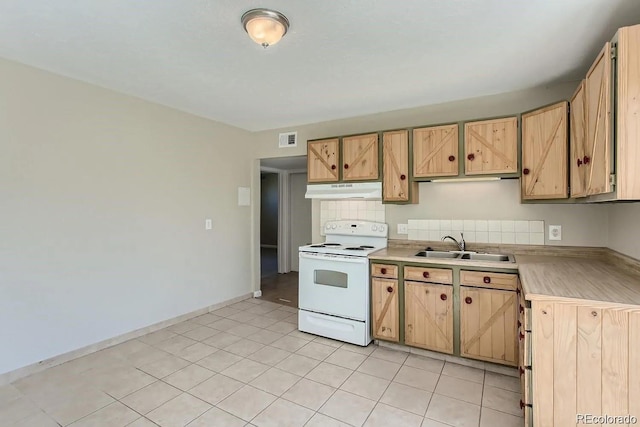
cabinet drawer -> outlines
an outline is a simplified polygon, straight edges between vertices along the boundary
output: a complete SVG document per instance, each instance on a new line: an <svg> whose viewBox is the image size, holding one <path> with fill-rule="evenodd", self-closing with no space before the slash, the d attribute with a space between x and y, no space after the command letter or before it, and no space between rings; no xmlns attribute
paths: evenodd
<svg viewBox="0 0 640 427"><path fill-rule="evenodd" d="M371 275L376 277L391 278L398 278L398 266L389 264L380 264L376 263L371 265Z"/></svg>
<svg viewBox="0 0 640 427"><path fill-rule="evenodd" d="M448 269L417 267L412 267L406 266L404 269L404 279L409 280L433 283L449 284L453 283L452 271Z"/></svg>
<svg viewBox="0 0 640 427"><path fill-rule="evenodd" d="M461 285L488 288L494 289L511 290L515 291L517 288L517 284L518 278L517 274L468 271L463 271L460 272L460 279Z"/></svg>

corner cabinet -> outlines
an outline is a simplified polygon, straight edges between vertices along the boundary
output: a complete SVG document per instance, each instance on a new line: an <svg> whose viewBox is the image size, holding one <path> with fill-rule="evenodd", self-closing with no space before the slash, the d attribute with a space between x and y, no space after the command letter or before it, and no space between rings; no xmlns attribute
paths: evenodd
<svg viewBox="0 0 640 427"><path fill-rule="evenodd" d="M468 271L461 271L460 302L460 355L486 361L516 366L518 362L517 315L517 275L513 274L475 272Z"/></svg>
<svg viewBox="0 0 640 427"><path fill-rule="evenodd" d="M405 344L450 354L454 352L454 321L452 271L447 269L424 268L420 267L404 267L404 290L405 302L404 306L405 324Z"/></svg>
<svg viewBox="0 0 640 427"><path fill-rule="evenodd" d="M307 149L308 183L335 182L339 181L339 140L336 138L313 141L308 141Z"/></svg>
<svg viewBox="0 0 640 427"><path fill-rule="evenodd" d="M417 203L418 198L417 183L410 181L409 164L409 142L407 129L397 131L383 132L383 145L382 156L383 160L382 181L383 194L382 199L383 203Z"/></svg>
<svg viewBox="0 0 640 427"><path fill-rule="evenodd" d="M399 286L397 273L399 268L395 265L377 264L372 264L371 294L372 308L371 312L372 320L373 337L379 339L395 342L399 342L400 338L399 305Z"/></svg>
<svg viewBox="0 0 640 427"><path fill-rule="evenodd" d="M500 174L510 174L518 172L518 155L517 151L518 135L518 117L513 117L503 118L465 123L464 129L465 165L465 175Z"/></svg>
<svg viewBox="0 0 640 427"><path fill-rule="evenodd" d="M588 71L585 82L586 128L586 153L583 159L583 165L587 170L587 196L612 192L610 179L612 155L611 132L611 81L612 77L611 54L611 44L607 42Z"/></svg>
<svg viewBox="0 0 640 427"><path fill-rule="evenodd" d="M342 161L343 165L342 176L342 181L354 181L379 180L379 166L378 133L346 137L342 138Z"/></svg>
<svg viewBox="0 0 640 427"><path fill-rule="evenodd" d="M416 178L425 178L455 176L459 174L458 150L459 142L458 124L447 125L413 129L413 176Z"/></svg>
<svg viewBox="0 0 640 427"><path fill-rule="evenodd" d="M522 162L521 193L523 199L563 199L568 197L567 159L568 155L568 103L564 101L559 103L529 112L522 115Z"/></svg>

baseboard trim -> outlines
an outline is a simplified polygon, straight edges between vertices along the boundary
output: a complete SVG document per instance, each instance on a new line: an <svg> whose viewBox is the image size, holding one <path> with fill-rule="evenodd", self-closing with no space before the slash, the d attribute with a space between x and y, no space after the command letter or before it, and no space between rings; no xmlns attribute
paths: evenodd
<svg viewBox="0 0 640 427"><path fill-rule="evenodd" d="M190 319L249 298L253 297L255 293L248 293L201 309L200 309L169 319L93 344L34 363L15 370L0 374L0 386L6 385L24 377L40 372L44 370L67 362L124 342Z"/></svg>

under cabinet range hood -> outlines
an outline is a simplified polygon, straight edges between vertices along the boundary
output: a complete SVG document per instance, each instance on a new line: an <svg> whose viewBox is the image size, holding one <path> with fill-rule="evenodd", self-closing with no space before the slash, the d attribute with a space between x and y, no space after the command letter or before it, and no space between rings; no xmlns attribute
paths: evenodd
<svg viewBox="0 0 640 427"><path fill-rule="evenodd" d="M381 200L382 196L382 182L362 182L360 183L346 183L324 184L311 184L307 185L307 191L304 198L315 199L358 199Z"/></svg>

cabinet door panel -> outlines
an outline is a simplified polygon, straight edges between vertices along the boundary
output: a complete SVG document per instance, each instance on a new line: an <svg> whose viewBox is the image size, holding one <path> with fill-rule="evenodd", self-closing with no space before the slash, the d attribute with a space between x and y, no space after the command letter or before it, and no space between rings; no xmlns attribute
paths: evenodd
<svg viewBox="0 0 640 427"><path fill-rule="evenodd" d="M522 116L522 173L521 182L523 199L559 199L567 197L567 162L568 138L567 127L568 103L565 101L530 112Z"/></svg>
<svg viewBox="0 0 640 427"><path fill-rule="evenodd" d="M405 344L442 352L453 353L453 287L448 285L440 285L408 281L405 281Z"/></svg>
<svg viewBox="0 0 640 427"><path fill-rule="evenodd" d="M334 182L339 180L339 165L338 161L339 145L338 139L332 139L316 141L309 141L307 146L308 180L309 183L320 182Z"/></svg>
<svg viewBox="0 0 640 427"><path fill-rule="evenodd" d="M417 129L413 129L413 171L414 177L423 177L458 176L458 124L432 127Z"/></svg>
<svg viewBox="0 0 640 427"><path fill-rule="evenodd" d="M587 195L607 193L611 191L609 179L611 171L611 142L610 138L611 110L610 88L611 76L611 44L607 42L587 74L585 88L587 119L586 123L587 133L586 155L583 160L588 165L587 180Z"/></svg>
<svg viewBox="0 0 640 427"><path fill-rule="evenodd" d="M465 123L465 175L516 173L518 169L517 158L517 117L497 119Z"/></svg>
<svg viewBox="0 0 640 427"><path fill-rule="evenodd" d="M461 355L468 357L516 366L518 361L518 349L516 320L517 314L516 292L486 289L480 289L460 286L460 333Z"/></svg>
<svg viewBox="0 0 640 427"><path fill-rule="evenodd" d="M342 144L343 154L343 181L368 180L377 180L379 176L378 134L368 134L366 135L353 136L343 138Z"/></svg>
<svg viewBox="0 0 640 427"><path fill-rule="evenodd" d="M571 173L570 178L571 198L584 197L586 194L586 173L589 165L584 165L583 160L586 154L585 149L586 130L585 123L585 81L583 80L571 99L570 104L570 156L569 165Z"/></svg>
<svg viewBox="0 0 640 427"><path fill-rule="evenodd" d="M383 201L402 202L409 201L409 160L408 131L403 131L385 132L383 135Z"/></svg>
<svg viewBox="0 0 640 427"><path fill-rule="evenodd" d="M373 330L373 337L380 339L399 342L399 327L398 280L393 280L376 278L372 278L372 308Z"/></svg>

